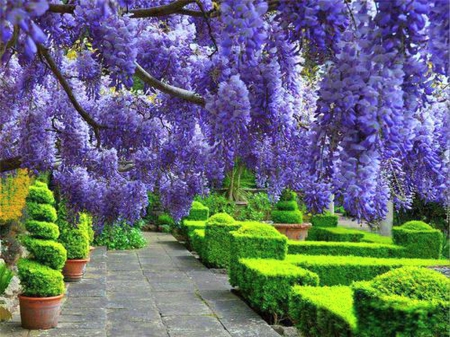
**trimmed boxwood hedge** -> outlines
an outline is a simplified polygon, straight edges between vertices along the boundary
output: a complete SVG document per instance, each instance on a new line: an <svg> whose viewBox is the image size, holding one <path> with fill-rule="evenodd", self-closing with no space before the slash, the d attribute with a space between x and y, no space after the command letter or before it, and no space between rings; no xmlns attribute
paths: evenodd
<svg viewBox="0 0 450 337"><path fill-rule="evenodd" d="M347 286L317 287L305 286L294 286L291 291L289 305L289 316L299 330L302 332L303 336L312 337L339 336L356 336L357 322L353 309L353 293L351 288Z"/></svg>
<svg viewBox="0 0 450 337"><path fill-rule="evenodd" d="M444 238L442 233L439 230L433 229L425 223L418 221L410 221L401 226L393 228L393 240L395 244L406 247L411 257L420 256L424 258L433 258L437 259L441 256Z"/></svg>
<svg viewBox="0 0 450 337"><path fill-rule="evenodd" d="M191 244L191 248L201 257L199 258L203 258L204 254L205 238L205 230L203 229L197 229L192 231L189 237Z"/></svg>
<svg viewBox="0 0 450 337"><path fill-rule="evenodd" d="M437 272L422 268L404 267L379 276L368 282L358 282L353 285L355 310L358 321L358 331L360 336L365 337L404 336L448 336L450 329L450 281L443 275Z"/></svg>
<svg viewBox="0 0 450 337"><path fill-rule="evenodd" d="M25 226L26 230L32 233L34 237L44 239L53 240L57 240L60 234L58 226L56 224L49 222L44 222L30 219L25 222Z"/></svg>
<svg viewBox="0 0 450 337"><path fill-rule="evenodd" d="M234 220L231 216L225 213L217 213L208 219L206 223L204 253L203 259L206 264L212 267L221 268L226 268L229 266L230 258L230 251L231 237L230 232L238 229L241 225Z"/></svg>
<svg viewBox="0 0 450 337"><path fill-rule="evenodd" d="M303 215L301 211L297 210L292 211L280 210L273 210L271 213L271 217L273 222L275 223L292 224L299 224L303 223Z"/></svg>
<svg viewBox="0 0 450 337"><path fill-rule="evenodd" d="M254 224L246 224L236 231L230 233L231 235L231 241L229 275L231 285L236 285L236 269L232 267L235 266L240 258L265 258L281 260L285 259L287 251L287 240L286 236L282 235L273 227L269 225L256 223Z"/></svg>
<svg viewBox="0 0 450 337"><path fill-rule="evenodd" d="M449 266L450 262L445 260L417 259L393 259L352 256L329 256L321 255L317 256L307 255L288 255L286 261L290 262L300 267L310 270L320 276L320 284L324 286L341 285L349 285L354 281L370 280L379 275L394 269L406 266L435 266L440 265L445 266Z"/></svg>
<svg viewBox="0 0 450 337"><path fill-rule="evenodd" d="M34 297L44 297L57 296L64 293L65 289L62 273L38 262L27 259L20 259L18 263L18 275L21 281L23 288L23 295Z"/></svg>
<svg viewBox="0 0 450 337"><path fill-rule="evenodd" d="M390 258L400 258L406 256L406 248L401 246L381 244L360 242L362 243L348 242L336 242L314 241L294 241L292 240L288 242L288 254L319 255L349 256L348 255L367 257Z"/></svg>
<svg viewBox="0 0 450 337"><path fill-rule="evenodd" d="M232 266L235 270L235 285L239 287L241 293L250 303L254 307L264 312L274 315L285 315L288 311L288 300L292 285L308 285L317 286L319 282L319 277L314 273L304 269L295 266L285 261L269 259L239 259L238 263Z"/></svg>
<svg viewBox="0 0 450 337"><path fill-rule="evenodd" d="M189 220L185 219L184 221L183 219L183 228L185 233L189 238L189 236L194 230L199 229L203 229L203 231L206 227L206 221L201 221Z"/></svg>
<svg viewBox="0 0 450 337"><path fill-rule="evenodd" d="M326 214L317 214L312 216L311 221L312 225L315 227L337 227L338 223L338 217L339 216L330 214L324 213Z"/></svg>
<svg viewBox="0 0 450 337"><path fill-rule="evenodd" d="M65 247L60 243L51 240L47 240L39 239L33 237L27 236L22 237L22 242L27 249L33 256L35 260L53 269L61 271L67 259L67 253Z"/></svg>
<svg viewBox="0 0 450 337"><path fill-rule="evenodd" d="M197 201L193 201L189 214L187 218L189 220L194 220L198 221L201 220L205 221L208 219L209 215L209 208L205 206L201 203Z"/></svg>
<svg viewBox="0 0 450 337"><path fill-rule="evenodd" d="M313 227L309 230L307 240L310 241L321 241L344 242L361 242L364 236L363 232L355 230L351 230L344 228L340 227L330 228Z"/></svg>

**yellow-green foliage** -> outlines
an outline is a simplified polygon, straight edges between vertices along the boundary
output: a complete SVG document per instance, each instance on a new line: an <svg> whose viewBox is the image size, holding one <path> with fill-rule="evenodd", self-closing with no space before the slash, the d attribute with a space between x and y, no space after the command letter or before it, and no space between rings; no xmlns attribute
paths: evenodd
<svg viewBox="0 0 450 337"><path fill-rule="evenodd" d="M354 281L370 280L379 275L394 269L406 266L437 266L435 265L449 266L450 262L443 260L417 259L411 259L377 258L353 256L327 256L321 255L317 256L307 255L288 255L286 260L298 266L310 270L319 275L321 284L325 286L338 285L349 285Z"/></svg>
<svg viewBox="0 0 450 337"><path fill-rule="evenodd" d="M6 222L19 219L22 215L23 210L30 185L32 181L26 169L19 169L15 175L10 175L0 179L0 224Z"/></svg>
<svg viewBox="0 0 450 337"><path fill-rule="evenodd" d="M317 287L305 286L294 286L290 294L289 311L289 316L304 336L313 337L336 336L355 336L357 325L356 317L353 311L353 293L351 288L347 286Z"/></svg>
<svg viewBox="0 0 450 337"><path fill-rule="evenodd" d="M208 219L209 215L209 208L205 206L201 203L197 201L194 201L191 208L188 216L187 219L192 220L202 221L206 221Z"/></svg>
<svg viewBox="0 0 450 337"><path fill-rule="evenodd" d="M191 244L192 249L197 252L201 259L204 255L205 237L205 230L203 229L197 229L193 231L192 231L189 237Z"/></svg>

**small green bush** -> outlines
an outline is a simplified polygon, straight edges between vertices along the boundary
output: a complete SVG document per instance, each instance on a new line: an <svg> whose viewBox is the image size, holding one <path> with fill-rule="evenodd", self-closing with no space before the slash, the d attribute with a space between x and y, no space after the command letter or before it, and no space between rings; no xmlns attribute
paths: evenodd
<svg viewBox="0 0 450 337"><path fill-rule="evenodd" d="M312 216L311 221L312 225L316 227L337 227L338 223L338 216L327 213L323 213L325 214L317 214Z"/></svg>
<svg viewBox="0 0 450 337"><path fill-rule="evenodd" d="M269 220L272 206L267 193L259 192L258 193L250 194L246 197L247 203L246 207L236 207L233 216L238 220L247 220L258 221Z"/></svg>
<svg viewBox="0 0 450 337"><path fill-rule="evenodd" d="M285 201L281 200L280 201L275 204L277 205L275 205L278 210L293 211L298 209L298 205L296 200Z"/></svg>
<svg viewBox="0 0 450 337"><path fill-rule="evenodd" d="M190 238L191 246L194 251L202 258L204 256L205 236L205 230L203 229L195 229L197 230L192 231L189 238Z"/></svg>
<svg viewBox="0 0 450 337"><path fill-rule="evenodd" d="M280 201L297 201L297 193L294 192L288 189L284 189L280 197Z"/></svg>
<svg viewBox="0 0 450 337"><path fill-rule="evenodd" d="M280 234L276 229L269 225L255 223L257 224L246 224L236 231L231 233L231 240L229 274L230 282L233 286L237 284L236 268L233 267L237 265L240 258L259 258L283 260L285 259L287 251L287 240L286 236Z"/></svg>
<svg viewBox="0 0 450 337"><path fill-rule="evenodd" d="M363 337L394 336L447 336L450 329L450 303L449 299L450 289L450 281L444 276L434 271L421 268L405 267L377 277L373 280L368 282L358 282L353 285L355 310L358 321L358 334Z"/></svg>
<svg viewBox="0 0 450 337"><path fill-rule="evenodd" d="M406 253L406 249L400 246L369 243L341 242L309 241L288 241L288 254L319 255L323 255L346 256L350 255L366 257L389 258L399 258L404 257Z"/></svg>
<svg viewBox="0 0 450 337"><path fill-rule="evenodd" d="M336 336L356 336L357 323L355 315L353 312L353 293L351 288L346 286L321 287L301 286L294 286L291 292L289 304L289 316L304 336L313 337Z"/></svg>
<svg viewBox="0 0 450 337"><path fill-rule="evenodd" d="M201 203L197 201L194 201L188 215L187 219L192 220L198 220L196 221L202 220L204 221L208 219L209 215L209 209Z"/></svg>
<svg viewBox="0 0 450 337"><path fill-rule="evenodd" d="M200 197L196 197L195 201L198 201L207 207L208 207L211 216L215 214L220 213L234 214L236 208L235 203L229 200L224 196L217 193L212 193L207 196L202 198Z"/></svg>
<svg viewBox="0 0 450 337"><path fill-rule="evenodd" d="M0 264L0 295L2 295L5 291L9 285L11 280L13 276L13 274L11 270L9 270L5 263L1 263L3 264Z"/></svg>
<svg viewBox="0 0 450 337"><path fill-rule="evenodd" d="M288 255L286 261L298 266L309 270L319 275L320 279L321 285L325 286L342 285L349 285L354 281L370 280L379 275L394 269L406 266L449 266L450 262L443 260L417 259L369 258L371 257L348 256L323 256L301 255Z"/></svg>
<svg viewBox="0 0 450 337"><path fill-rule="evenodd" d="M239 262L232 268L235 268L235 283L239 288L243 297L250 302L252 306L264 312L274 315L285 315L288 311L288 300L292 285L308 285L317 286L319 282L318 276L310 271L297 267L284 261L268 259L239 259Z"/></svg>
<svg viewBox="0 0 450 337"><path fill-rule="evenodd" d="M139 228L133 227L126 223L123 222L110 225L106 225L103 230L99 235L95 237L94 241L94 245L99 246L106 246L108 249L113 250L137 249L145 246L147 242L143 236L141 231Z"/></svg>
<svg viewBox="0 0 450 337"><path fill-rule="evenodd" d="M162 213L162 214L158 216L157 223L158 226L168 225L168 226L172 227L175 225L175 221L174 220L170 215L166 213Z"/></svg>
<svg viewBox="0 0 450 337"><path fill-rule="evenodd" d="M22 242L30 253L32 254L35 260L53 269L58 270L62 270L63 267L67 258L67 254L66 250L63 245L57 242L51 240L47 240L39 239L27 236L23 236Z"/></svg>
<svg viewBox="0 0 450 337"><path fill-rule="evenodd" d="M302 212L298 210L292 211L277 210L273 210L271 214L272 221L276 223L291 224L301 224L303 221L303 217Z"/></svg>
<svg viewBox="0 0 450 337"><path fill-rule="evenodd" d="M59 238L59 242L66 248L67 252L67 259L86 259L89 255L90 246L88 234L83 230L79 228L74 228L69 231L64 231Z"/></svg>
<svg viewBox="0 0 450 337"><path fill-rule="evenodd" d="M231 216L225 213L218 213L209 218L206 223L205 236L204 261L211 266L219 268L227 268L230 261L230 252L231 236L229 233L238 229L241 225L235 222Z"/></svg>
<svg viewBox="0 0 450 337"><path fill-rule="evenodd" d="M85 232L88 237L89 241L89 244L92 245L94 240L95 232L93 228L92 222L92 216L87 213L84 213L84 212L79 214L79 222L77 227L83 231Z"/></svg>
<svg viewBox="0 0 450 337"><path fill-rule="evenodd" d="M35 202L27 202L26 208L28 217L34 220L36 220L46 222L55 222L57 218L57 214L55 209L52 205L48 204L39 204Z"/></svg>
<svg viewBox="0 0 450 337"><path fill-rule="evenodd" d="M182 223L182 227L186 235L189 237L192 232L197 229L203 229L203 231L206 227L206 221L197 221L184 219Z"/></svg>
<svg viewBox="0 0 450 337"><path fill-rule="evenodd" d="M45 222L33 220L28 220L25 222L25 226L26 230L32 233L34 237L44 239L53 240L57 240L60 234L58 226L56 224L49 222Z"/></svg>
<svg viewBox="0 0 450 337"><path fill-rule="evenodd" d="M48 204L53 205L55 201L53 194L48 188L43 188L45 184L43 185L33 185L29 187L28 194L26 200L29 202L35 202L39 204Z"/></svg>
<svg viewBox="0 0 450 337"><path fill-rule="evenodd" d="M435 258L436 259L440 258L442 251L444 237L442 233L438 230L433 229L424 223L417 221L411 221L399 227L393 227L393 240L395 244L406 247L410 257Z"/></svg>
<svg viewBox="0 0 450 337"><path fill-rule="evenodd" d="M313 227L309 230L307 240L310 241L319 241L342 242L361 242L364 237L364 233L360 231L339 227Z"/></svg>
<svg viewBox="0 0 450 337"><path fill-rule="evenodd" d="M60 271L55 270L49 267L28 259L21 259L18 263L18 273L23 289L23 293L25 296L38 297L47 297L62 295L65 291L63 276Z"/></svg>

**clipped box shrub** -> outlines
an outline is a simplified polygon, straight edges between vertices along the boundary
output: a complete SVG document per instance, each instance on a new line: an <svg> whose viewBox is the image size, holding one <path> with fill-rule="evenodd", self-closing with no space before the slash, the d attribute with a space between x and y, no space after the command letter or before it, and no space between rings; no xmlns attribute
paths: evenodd
<svg viewBox="0 0 450 337"><path fill-rule="evenodd" d="M192 231L189 238L190 240L192 249L201 257L199 258L203 258L204 254L205 238L205 230L203 229L197 229L193 231Z"/></svg>
<svg viewBox="0 0 450 337"><path fill-rule="evenodd" d="M197 201L193 201L189 214L187 218L188 220L205 221L209 218L209 208L205 206L201 203Z"/></svg>
<svg viewBox="0 0 450 337"><path fill-rule="evenodd" d="M20 259L18 263L18 275L21 281L23 288L23 295L34 297L44 297L57 296L64 293L65 289L63 278L63 276L60 271L56 270L32 260L26 259Z"/></svg>
<svg viewBox="0 0 450 337"><path fill-rule="evenodd" d="M238 264L234 265L236 278L235 281L241 292L242 296L246 298L251 304L254 307L261 311L274 315L287 315L289 294L293 285L308 285L317 286L319 282L319 277L315 274L309 271L295 266L287 262L278 260L268 259L240 259Z"/></svg>
<svg viewBox="0 0 450 337"><path fill-rule="evenodd" d="M280 198L280 201L275 204L275 209L271 213L271 218L274 223L293 224L299 224L303 223L303 216L302 212L298 209L297 198L297 194L294 192L288 190L284 190Z"/></svg>
<svg viewBox="0 0 450 337"><path fill-rule="evenodd" d="M362 243L346 242L302 241L288 241L288 254L319 255L349 256L349 255L366 257L389 258L400 258L405 256L406 252L406 248L401 246L381 244L360 242Z"/></svg>
<svg viewBox="0 0 450 337"><path fill-rule="evenodd" d="M363 337L394 336L448 336L450 329L450 279L435 271L416 267L406 267L391 271L368 282L358 282L353 285L355 311L358 321L358 327L359 335Z"/></svg>
<svg viewBox="0 0 450 337"><path fill-rule="evenodd" d="M241 225L234 220L231 216L225 213L217 213L209 218L206 223L205 234L204 261L210 266L218 268L227 268L230 261L230 251L231 237L230 232L238 229Z"/></svg>
<svg viewBox="0 0 450 337"><path fill-rule="evenodd" d="M56 270L62 270L63 267L67 258L67 253L65 247L61 244L57 242L50 240L38 239L30 236L26 236L22 238L22 242L29 252L33 255L34 259L40 263L49 267Z"/></svg>
<svg viewBox="0 0 450 337"><path fill-rule="evenodd" d="M206 227L206 221L200 221L190 220L184 219L182 223L183 230L188 237L189 237L191 233L195 230L199 229L203 229L203 231Z"/></svg>
<svg viewBox="0 0 450 337"><path fill-rule="evenodd" d="M419 259L405 259L360 257L358 256L328 256L322 255L318 256L306 255L288 255L285 260L297 266L310 270L320 276L320 285L324 286L343 285L349 285L354 281L370 280L379 275L394 269L406 266L449 266L450 262L445 260Z"/></svg>
<svg viewBox="0 0 450 337"><path fill-rule="evenodd" d="M315 227L337 227L338 223L338 216L327 213L323 213L325 214L317 214L312 216L311 221L312 225Z"/></svg>
<svg viewBox="0 0 450 337"><path fill-rule="evenodd" d="M432 258L438 259L441 256L444 238L442 232L433 228L427 224L421 221L410 221L399 227L393 227L393 240L395 244L406 247L408 251L408 255L411 257Z"/></svg>
<svg viewBox="0 0 450 337"><path fill-rule="evenodd" d="M77 227L83 231L85 232L89 239L89 244L92 245L94 240L95 234L95 232L93 228L93 223L92 216L87 213L83 212L79 214L79 222Z"/></svg>
<svg viewBox="0 0 450 337"><path fill-rule="evenodd" d="M361 242L364 236L363 232L340 227L329 227L331 228L323 227L312 227L309 231L307 239L309 241L322 241L345 242Z"/></svg>
<svg viewBox="0 0 450 337"><path fill-rule="evenodd" d="M353 312L353 293L351 288L347 286L317 287L304 286L294 286L291 291L289 303L289 316L299 330L306 336L314 337L335 336L356 336L357 322L355 314Z"/></svg>
<svg viewBox="0 0 450 337"><path fill-rule="evenodd" d="M239 258L255 258L284 260L287 253L287 240L286 236L280 234L275 228L270 225L260 223L244 224L237 231L231 232L231 242L229 275L231 284L235 285L236 271L232 266L238 264Z"/></svg>
<svg viewBox="0 0 450 337"><path fill-rule="evenodd" d="M51 240L57 240L60 234L59 229L57 225L53 223L33 220L27 220L25 223L25 227L27 231L32 232L36 238L46 239Z"/></svg>
<svg viewBox="0 0 450 337"><path fill-rule="evenodd" d="M53 223L55 222L57 218L57 214L55 209L52 205L48 204L40 204L36 202L28 202L27 200L26 208L28 217L34 220Z"/></svg>

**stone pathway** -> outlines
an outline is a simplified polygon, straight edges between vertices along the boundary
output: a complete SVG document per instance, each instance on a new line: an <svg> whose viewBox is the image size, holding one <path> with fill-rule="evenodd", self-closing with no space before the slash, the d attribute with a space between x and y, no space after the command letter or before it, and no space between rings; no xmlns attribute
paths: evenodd
<svg viewBox="0 0 450 337"><path fill-rule="evenodd" d="M139 337L143 336L162 337L273 337L280 336L238 297L231 292L226 275L217 274L206 268L189 252L169 234L155 233L144 233L149 243L146 248L132 251L106 251L102 248L98 248L94 251L83 281L69 285L58 328L46 331L28 331L20 328L20 318L16 315L12 322L0 325L0 336L12 336L42 337L46 336L87 337L105 336L112 337Z"/></svg>

